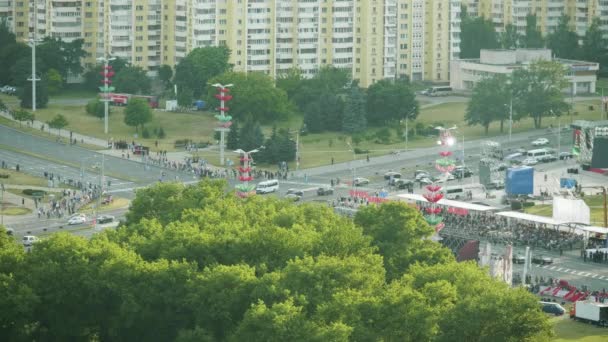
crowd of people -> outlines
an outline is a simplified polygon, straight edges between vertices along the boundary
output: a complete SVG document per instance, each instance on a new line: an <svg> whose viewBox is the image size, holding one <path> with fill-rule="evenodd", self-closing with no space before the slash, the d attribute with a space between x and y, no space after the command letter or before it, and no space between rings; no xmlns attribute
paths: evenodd
<svg viewBox="0 0 608 342"><path fill-rule="evenodd" d="M592 250L582 250L581 253L581 258L582 256L584 262L590 261L591 262L606 264L608 263L608 252L605 248L599 249L601 248L596 248L595 250L591 249Z"/></svg>

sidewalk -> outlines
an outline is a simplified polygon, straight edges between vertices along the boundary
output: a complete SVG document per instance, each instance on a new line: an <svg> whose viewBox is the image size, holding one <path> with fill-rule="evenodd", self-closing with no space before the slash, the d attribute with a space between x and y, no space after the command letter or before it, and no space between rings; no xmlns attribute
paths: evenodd
<svg viewBox="0 0 608 342"><path fill-rule="evenodd" d="M13 223L37 219L36 207L33 200L12 193L4 190L3 195L3 202L7 203L11 203L14 207L24 207L31 210L30 214L18 215L3 215L2 220L5 226L9 226ZM52 191L53 189L40 187L27 186L9 185L5 185L5 189L23 189L28 188L47 191ZM22 205L22 200L24 200L24 205ZM58 189L54 189L56 191Z"/></svg>

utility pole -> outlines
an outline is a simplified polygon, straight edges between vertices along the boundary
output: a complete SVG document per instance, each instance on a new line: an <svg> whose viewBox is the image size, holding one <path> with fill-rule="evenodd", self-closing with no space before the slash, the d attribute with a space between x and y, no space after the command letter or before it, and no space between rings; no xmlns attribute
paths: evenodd
<svg viewBox="0 0 608 342"><path fill-rule="evenodd" d="M106 155L102 154L102 158L101 169L99 179L99 192L97 198L97 202L95 206L93 221L94 229L97 229L98 223L97 221L99 208L101 204L101 198L103 195L103 182L104 176L105 160L105 156Z"/></svg>
<svg viewBox="0 0 608 342"><path fill-rule="evenodd" d="M37 29L35 24L33 35L29 41L32 47L32 60L31 64L32 64L31 68L32 72L31 77L26 80L33 82L32 83L32 112L36 112L36 81L39 81L40 79L36 77L36 43L40 41L36 40ZM35 22L37 22L37 18L35 18Z"/></svg>
<svg viewBox="0 0 608 342"><path fill-rule="evenodd" d="M300 163L300 158L299 141L299 130L296 130L296 171L300 170L299 169Z"/></svg>
<svg viewBox="0 0 608 342"><path fill-rule="evenodd" d="M510 99L509 120L509 143L511 143L512 137L512 132L513 114L513 99L512 94Z"/></svg>
<svg viewBox="0 0 608 342"><path fill-rule="evenodd" d="M110 65L109 67L109 62L116 59L114 58L101 57L97 59L104 62L103 71L102 73L104 78L102 82L103 86L99 89L104 93L104 97L102 100L104 103L104 133L107 135L108 131L109 102L111 101L110 96L110 92L114 91L114 87L110 86L111 81L110 79L114 74Z"/></svg>
<svg viewBox="0 0 608 342"><path fill-rule="evenodd" d="M3 222L4 216L4 211L3 198L5 189L4 184L5 183L0 183L0 225L4 225L4 220Z"/></svg>

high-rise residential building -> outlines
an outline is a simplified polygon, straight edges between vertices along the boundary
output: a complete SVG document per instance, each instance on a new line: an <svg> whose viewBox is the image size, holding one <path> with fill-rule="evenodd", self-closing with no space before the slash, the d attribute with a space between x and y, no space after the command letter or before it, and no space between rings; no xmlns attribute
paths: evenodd
<svg viewBox="0 0 608 342"><path fill-rule="evenodd" d="M231 60L236 70L266 73L275 77L294 67L300 68L305 76L312 77L324 64L350 70L353 78L358 80L363 87L382 79L405 77L415 80L449 81L449 61L459 55L461 0L179 0L0 0L0 17L6 18L19 39L26 40L36 31L37 37L50 36L70 40L82 38L87 55L84 62L86 66L93 65L97 58L110 55L120 57L153 73L162 64L175 65L193 49L199 47L225 45L232 51Z"/></svg>
<svg viewBox="0 0 608 342"><path fill-rule="evenodd" d="M527 14L533 14L537 15L537 24L544 36L554 31L558 24L559 18L564 14L569 15L571 27L579 36L583 36L594 18L600 18L601 28L604 32L604 37L608 39L608 0L464 0L462 4L468 6L468 13L481 16L492 20L498 32L503 32L506 25L513 24L522 35L525 31Z"/></svg>

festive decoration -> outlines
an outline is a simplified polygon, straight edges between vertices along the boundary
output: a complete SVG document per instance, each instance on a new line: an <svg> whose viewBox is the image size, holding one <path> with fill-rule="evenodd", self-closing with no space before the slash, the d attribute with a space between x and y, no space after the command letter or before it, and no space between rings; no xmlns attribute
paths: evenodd
<svg viewBox="0 0 608 342"><path fill-rule="evenodd" d="M112 85L112 78L115 74L113 70L112 66L108 65L107 66L103 66L101 71L100 74L102 77L102 81L101 79L102 86L98 87L103 94L103 98L107 100L109 99L109 94L114 91L114 87L110 86L111 83Z"/></svg>
<svg viewBox="0 0 608 342"><path fill-rule="evenodd" d="M238 168L239 174L238 180L243 183L235 185L236 193L237 195L242 198L248 197L255 194L255 185L248 183L254 180L252 170L251 163L253 160L251 154L258 152L258 148L248 152L247 152L240 149L235 152L240 154L240 164Z"/></svg>
<svg viewBox="0 0 608 342"><path fill-rule="evenodd" d="M218 126L215 130L220 132L220 164L224 166L225 133L229 131L232 124L232 117L226 114L229 110L229 107L226 106L226 102L231 100L233 98L232 95L228 95L229 91L228 87L232 87L232 84L224 85L218 83L212 85L217 88L218 92L215 96L220 102L220 106L216 108L219 112L219 115L214 115L219 122Z"/></svg>

